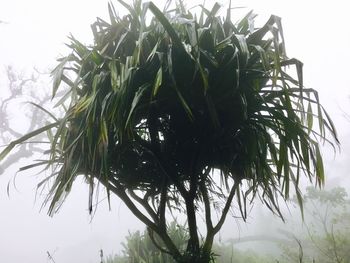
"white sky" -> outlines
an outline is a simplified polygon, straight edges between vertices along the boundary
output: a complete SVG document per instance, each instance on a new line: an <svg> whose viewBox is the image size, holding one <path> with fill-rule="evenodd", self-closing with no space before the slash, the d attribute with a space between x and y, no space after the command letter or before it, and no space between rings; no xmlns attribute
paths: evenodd
<svg viewBox="0 0 350 263"><path fill-rule="evenodd" d="M83 184L77 181L76 186L59 214L51 218L47 216L45 208L39 214L40 202L34 202L36 177L23 174L18 176L17 181L19 192L13 191L9 199L6 194L7 181L15 173L15 168L0 179L0 261L6 263L35 263L48 262L46 251L52 253L56 263L71 263L75 262L98 263L98 249L103 248L106 255L115 252L121 248L120 243L128 231L143 227L125 208L119 201L114 200L111 213L105 204L101 205L94 219L91 221L87 211L87 192ZM247 11L254 9L264 22L270 14L281 16L285 35L288 55L299 59L304 62L304 74L306 87L319 90L321 101L334 119L343 145L341 153L334 159L328 148L325 151L326 168L329 178L329 185L333 185L337 182L349 188L348 171L350 167L350 142L346 140L350 134L350 124L343 116L343 111L350 113L350 94L349 73L350 49L349 8L346 0L327 1L323 0L315 1L295 0L237 1L233 0L233 6L247 6ZM67 36L70 32L77 38L86 43L91 43L90 26L97 16L108 19L106 0L69 0L54 1L48 0L0 0L0 19L9 23L0 25L0 94L4 84L3 78L5 65L13 65L16 69L30 71L34 66L45 71L55 65L55 60L60 54L65 55L64 43L68 43ZM186 1L190 7L197 1ZM213 1L207 0L207 5L213 5ZM227 5L229 1L220 1Z"/></svg>

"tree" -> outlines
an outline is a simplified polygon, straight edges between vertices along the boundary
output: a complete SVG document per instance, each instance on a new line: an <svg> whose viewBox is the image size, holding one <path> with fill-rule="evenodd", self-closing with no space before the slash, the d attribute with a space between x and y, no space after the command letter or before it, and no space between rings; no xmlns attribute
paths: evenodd
<svg viewBox="0 0 350 263"><path fill-rule="evenodd" d="M171 256L165 253L163 253L155 246L146 230L144 233L140 233L140 231L133 232L135 233L130 233L126 238L126 243L122 242L123 250L123 257L120 257L120 261L131 262L141 262L164 263L175 263ZM173 220L169 225L168 229L168 233L170 237L178 248L184 247L186 244L186 240L188 239L187 230L184 226L180 225ZM157 243L161 244L162 242L157 235L153 238L157 239Z"/></svg>
<svg viewBox="0 0 350 263"><path fill-rule="evenodd" d="M7 143L12 140L21 136L20 131L15 130L13 121L11 121L11 114L13 113L13 109L21 105L26 112L26 119L30 120L26 128L27 133L33 130L39 128L44 125L46 118L44 111L40 110L40 107L46 107L50 99L50 95L47 91L40 93L37 92L39 86L43 84L43 75L35 69L29 74L17 70L12 66L6 66L5 70L6 78L7 76L8 87L3 87L1 88L3 92L0 98L0 144L2 145ZM1 163L0 170L0 175L10 166L23 158L27 158L32 157L35 153L39 153L44 150L38 145L25 143L21 145L11 156ZM29 99L31 102L27 103Z"/></svg>
<svg viewBox="0 0 350 263"><path fill-rule="evenodd" d="M297 248L291 243L282 245L283 252L283 258L289 262L295 262L301 253L302 258L308 262L313 262L328 263L333 262L337 263L344 262L350 262L350 254L349 250L350 240L349 235L350 227L350 202L346 190L342 187L337 187L327 190L321 190L308 187L304 196L305 212L305 218L303 226L303 231L298 234L298 239L293 234L289 233L294 239L299 241L302 253L298 252L299 248Z"/></svg>
<svg viewBox="0 0 350 263"><path fill-rule="evenodd" d="M53 99L63 82L70 88L59 102L66 109L62 119L51 115L53 122L11 143L0 155L0 161L17 145L42 132L47 132L51 141L48 159L32 165L45 165L46 170L52 168L52 175L44 180L53 182L47 198L50 215L57 211L78 175L83 175L90 187L90 212L92 208L92 197L99 183L106 188L108 195L116 194L147 227L150 236L160 250L171 255L178 262L210 262L214 237L223 225L235 197L242 217L246 218L246 204L260 198L270 210L282 217L278 201L280 197L286 201L293 186L301 206L302 197L299 187L299 178L304 175L321 187L324 182L324 173L319 141L327 141L333 145L338 143L333 123L320 103L316 90L303 87L301 62L286 56L280 17L271 16L265 25L256 30L253 23L255 16L251 11L236 24L231 21L231 5L224 20L218 14L220 6L216 3L210 11L201 5L199 18L186 9L180 0L172 11L169 2L162 12L151 2L142 5L138 0L131 6L118 0L130 13L122 18L117 15L112 5L108 5L110 23L100 18L92 25L94 44L86 47L71 35L71 54L61 59L53 74ZM168 232L167 212L180 211L186 215L189 238L185 250L176 247ZM200 239L196 220L201 210L205 216L206 234ZM289 67L295 68L295 78L290 72ZM157 243L154 233L161 239L162 244ZM212 217L215 209L219 217ZM154 14L149 22L148 15Z"/></svg>
<svg viewBox="0 0 350 263"><path fill-rule="evenodd" d="M117 263L138 262L161 263L176 263L170 256L159 251L154 245L148 235L147 230L140 234L140 231L136 231L126 236L126 242L121 243L124 248L121 255L115 255L107 257L106 263ZM234 248L231 244L227 244L214 242L213 249L214 253L219 257L215 259L215 262L220 263L234 262L238 263L242 262L247 263L254 263L273 262L273 257L267 257L256 253L250 250L241 250ZM169 224L170 229L169 234L172 239L180 247L186 242L187 236L187 229L174 221Z"/></svg>

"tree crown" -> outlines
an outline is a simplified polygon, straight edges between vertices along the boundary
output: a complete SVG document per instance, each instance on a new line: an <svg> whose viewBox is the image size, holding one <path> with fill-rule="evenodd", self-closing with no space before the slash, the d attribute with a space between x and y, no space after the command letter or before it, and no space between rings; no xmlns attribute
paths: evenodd
<svg viewBox="0 0 350 263"><path fill-rule="evenodd" d="M48 160L40 163L53 168L53 184L48 198L51 202L50 212L54 212L78 175L85 175L93 195L97 179L109 191L117 192L125 202L123 191L129 190L139 202L135 190L145 193L143 202L152 200L159 205L159 212L165 205L164 198L171 209L181 200L203 201L209 210L208 202L216 197L230 200L223 210L227 212L235 193L244 218L247 199L259 196L270 209L279 213L278 196L288 199L291 186L295 188L300 205L302 201L298 180L303 174L320 186L324 181L324 172L319 142L338 143L334 125L320 103L316 90L303 87L302 62L287 58L280 17L272 16L262 28L254 28L254 15L251 11L236 24L232 23L230 6L224 19L218 15L219 7L216 3L210 11L201 5L199 18L186 9L181 0L171 11L166 8L162 12L151 2L142 5L140 1L135 1L133 6L118 0L130 12L122 18L117 15L112 5L108 5L110 22L99 18L92 26L94 41L93 46L85 46L71 35L69 46L72 52L66 57L62 58L53 72L53 98L64 81L69 89L59 102L66 110L64 116L52 123L13 142L0 154L0 160L4 158L14 146L21 143L42 132L48 131L51 146ZM292 66L295 70L295 78L289 71ZM234 186L228 196L224 192ZM214 170L220 175L216 181ZM153 14L149 22L148 17L149 12ZM219 220L218 228L223 221Z"/></svg>

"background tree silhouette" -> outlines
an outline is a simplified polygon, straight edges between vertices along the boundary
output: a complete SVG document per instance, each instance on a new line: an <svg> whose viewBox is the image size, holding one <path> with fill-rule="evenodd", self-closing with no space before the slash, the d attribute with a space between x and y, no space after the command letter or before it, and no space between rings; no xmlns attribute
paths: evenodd
<svg viewBox="0 0 350 263"><path fill-rule="evenodd" d="M136 216L147 226L150 237L160 250L171 255L177 262L210 262L214 237L223 225L235 198L242 217L247 218L246 205L259 197L270 210L282 217L278 198L288 199L292 187L301 206L302 197L299 187L300 177L304 175L321 187L324 181L324 170L318 142L338 143L333 123L319 102L317 92L303 86L301 61L287 58L280 17L272 16L259 30L254 27L254 14L250 12L234 25L231 19L231 6L223 20L218 14L220 6L216 3L210 11L200 5L199 18L186 9L181 0L171 11L168 3L162 12L151 2L143 5L137 0L132 7L122 0L118 0L130 13L122 18L115 13L113 6L109 5L110 23L100 18L92 25L94 40L93 46L85 46L72 36L70 46L72 53L61 59L53 72L54 80L52 97L56 98L62 81L70 87L56 104L66 110L64 116L59 118L42 108L53 121L13 142L0 154L1 161L14 147L45 131L50 142L47 158L22 169L43 165L53 173L38 184L52 183L46 200L51 214L56 212L69 192L76 177L83 174L90 188L90 212L92 208L92 198L101 183L106 189L109 197L111 193L118 196ZM185 249L178 248L168 234L167 213L177 210L187 216L188 240ZM202 209L207 232L201 240L197 228L198 214ZM150 21L146 18L149 13L153 14ZM289 67L295 68L295 73L290 73ZM219 217L213 216L215 209Z"/></svg>
<svg viewBox="0 0 350 263"><path fill-rule="evenodd" d="M50 100L50 96L49 92L38 93L37 91L42 83L44 81L40 78L44 75L35 69L29 74L23 71L18 71L12 66L6 66L5 69L8 85L8 89L3 89L2 97L0 99L0 142L1 146L7 144L15 138L21 137L23 131L16 130L15 126L15 122L11 121L11 116L13 113L14 109L18 109L18 104L24 110L29 122L25 131L29 133L31 131L41 127L45 124L46 117L44 112L37 106L46 107ZM36 153L42 153L43 149L38 144L26 143L17 148L15 153L11 154L6 160L1 162L0 171L0 175L10 166L23 158L30 158ZM39 141L45 138L42 134L36 138Z"/></svg>

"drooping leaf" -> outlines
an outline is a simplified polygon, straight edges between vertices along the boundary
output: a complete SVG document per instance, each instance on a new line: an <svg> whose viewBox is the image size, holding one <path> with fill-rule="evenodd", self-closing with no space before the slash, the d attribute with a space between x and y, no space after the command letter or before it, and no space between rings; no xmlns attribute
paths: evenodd
<svg viewBox="0 0 350 263"><path fill-rule="evenodd" d="M153 87L153 96L157 95L158 91L158 90L162 84L162 75L163 73L162 68L161 66L157 72Z"/></svg>
<svg viewBox="0 0 350 263"><path fill-rule="evenodd" d="M42 127L38 129L33 131L26 134L20 138L13 141L1 152L0 153L0 161L2 161L12 150L15 146L19 145L36 136L46 131L59 125L60 121L58 121L53 123L52 123Z"/></svg>

